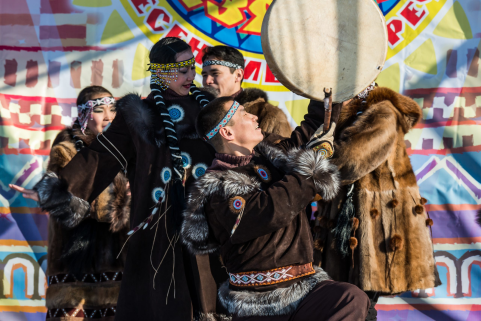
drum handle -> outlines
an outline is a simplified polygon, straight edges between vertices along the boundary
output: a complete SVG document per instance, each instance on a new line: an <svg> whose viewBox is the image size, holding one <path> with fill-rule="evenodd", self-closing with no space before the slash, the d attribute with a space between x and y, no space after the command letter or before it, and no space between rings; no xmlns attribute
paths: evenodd
<svg viewBox="0 0 481 321"><path fill-rule="evenodd" d="M324 133L328 132L330 128L331 117L332 107L332 88L324 88L325 97L324 100L325 113L324 118Z"/></svg>

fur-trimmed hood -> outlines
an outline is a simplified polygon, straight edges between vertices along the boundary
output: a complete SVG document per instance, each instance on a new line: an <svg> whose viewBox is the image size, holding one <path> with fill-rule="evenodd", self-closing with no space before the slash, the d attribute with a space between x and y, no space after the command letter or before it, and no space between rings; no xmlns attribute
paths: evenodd
<svg viewBox="0 0 481 321"><path fill-rule="evenodd" d="M235 169L231 170L210 172L201 177L190 190L185 211L181 234L184 243L192 253L198 255L212 253L219 249L219 244L212 238L207 220L204 213L204 206L210 197L214 195L219 195L226 200L234 195L241 196L261 190L261 181L255 176L247 175ZM268 159L271 164L286 174L296 173L314 180L317 192L326 200L332 200L336 195L340 186L339 174L336 167L312 150L292 149L286 154L279 148L262 141L256 146L255 150Z"/></svg>
<svg viewBox="0 0 481 321"><path fill-rule="evenodd" d="M342 127L343 123L356 116L360 111L365 112L373 106L383 101L390 101L392 105L396 109L399 123L405 133L406 133L421 120L422 112L417 103L408 97L402 95L386 87L377 87L370 92L365 103L358 99L354 100L346 106L341 109L339 120L338 124Z"/></svg>

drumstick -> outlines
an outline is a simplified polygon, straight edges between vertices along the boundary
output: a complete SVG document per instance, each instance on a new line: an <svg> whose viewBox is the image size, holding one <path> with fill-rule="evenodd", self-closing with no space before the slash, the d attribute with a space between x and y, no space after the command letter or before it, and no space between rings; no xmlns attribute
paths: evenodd
<svg viewBox="0 0 481 321"><path fill-rule="evenodd" d="M324 133L328 132L330 127L331 116L332 108L332 88L324 88L325 97L324 100L325 113L324 122Z"/></svg>

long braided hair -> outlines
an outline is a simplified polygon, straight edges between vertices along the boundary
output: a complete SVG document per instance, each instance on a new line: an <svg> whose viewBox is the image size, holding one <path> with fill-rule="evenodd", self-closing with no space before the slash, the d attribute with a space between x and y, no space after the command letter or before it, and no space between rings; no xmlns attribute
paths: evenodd
<svg viewBox="0 0 481 321"><path fill-rule="evenodd" d="M173 122L169 113L163 97L163 90L160 85L155 82L155 77L152 77L150 86L156 105L157 110L160 115L165 131L166 141L170 151L173 170L173 185L169 197L174 214L175 227L176 231L180 228L181 222L181 213L184 208L184 191L183 180L185 172L181 155L181 151L179 145L179 139ZM151 63L165 64L176 62L176 58L177 54L190 49L189 45L181 39L173 37L166 37L157 42L151 50L149 57ZM190 90L196 101L203 108L209 102L199 89L192 83Z"/></svg>

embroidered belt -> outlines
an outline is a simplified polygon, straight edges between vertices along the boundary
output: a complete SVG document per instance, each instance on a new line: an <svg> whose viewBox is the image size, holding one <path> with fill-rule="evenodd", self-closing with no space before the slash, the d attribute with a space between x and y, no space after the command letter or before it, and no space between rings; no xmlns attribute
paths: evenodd
<svg viewBox="0 0 481 321"><path fill-rule="evenodd" d="M92 319L100 319L108 317L114 317L116 313L116 307L108 307L110 308L94 309L71 308L61 309L49 309L46 316L46 319L65 317L72 317Z"/></svg>
<svg viewBox="0 0 481 321"><path fill-rule="evenodd" d="M49 285L69 283L79 282L88 283L98 283L112 281L122 281L123 272L105 272L103 273L84 274L81 278L77 278L72 274L59 274L52 276L48 276Z"/></svg>
<svg viewBox="0 0 481 321"><path fill-rule="evenodd" d="M311 263L300 265L292 265L273 269L265 271L244 272L236 273L229 273L230 283L235 286L250 286L269 285L288 281L294 279L313 274L316 273Z"/></svg>

